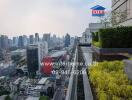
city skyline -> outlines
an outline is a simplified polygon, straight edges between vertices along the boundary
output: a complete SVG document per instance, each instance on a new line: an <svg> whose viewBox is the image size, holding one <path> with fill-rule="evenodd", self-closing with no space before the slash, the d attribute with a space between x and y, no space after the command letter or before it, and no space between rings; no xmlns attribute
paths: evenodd
<svg viewBox="0 0 132 100"><path fill-rule="evenodd" d="M103 6L107 8L107 10L110 10L111 6L111 0L105 1L107 0L66 0L68 1L62 0L53 0L55 1L49 0L44 0L46 1L40 0L31 0L27 1L13 0L12 1L6 0L1 0L0 3L0 13L1 11L0 25L1 29L0 30L0 34L4 34L9 36L10 37L22 35L30 35L36 33L36 32L40 34L41 37L43 33L54 33L58 36L61 36L67 34L65 33L69 33L72 36L80 36L83 31L87 28L89 23L98 21L98 18L93 18L91 15L91 7L96 5L98 4Z"/></svg>

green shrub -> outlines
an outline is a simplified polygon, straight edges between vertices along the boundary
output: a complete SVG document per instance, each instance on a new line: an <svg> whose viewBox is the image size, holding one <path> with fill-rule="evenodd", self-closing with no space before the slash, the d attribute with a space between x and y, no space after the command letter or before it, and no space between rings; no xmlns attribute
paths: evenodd
<svg viewBox="0 0 132 100"><path fill-rule="evenodd" d="M92 44L97 47L101 47L100 44L100 42L93 41L93 43Z"/></svg>
<svg viewBox="0 0 132 100"><path fill-rule="evenodd" d="M98 41L99 40L98 33L99 32L93 32L92 35L93 41Z"/></svg>
<svg viewBox="0 0 132 100"><path fill-rule="evenodd" d="M42 96L38 99L41 100L50 100L48 96Z"/></svg>
<svg viewBox="0 0 132 100"><path fill-rule="evenodd" d="M97 96L98 100L129 100L129 99L131 100L132 96L132 87L131 83L128 79L127 75L124 72L124 63L120 61L108 62L104 61L106 62L101 62L93 66L92 65L89 71L90 80L94 87L97 94Z"/></svg>
<svg viewBox="0 0 132 100"><path fill-rule="evenodd" d="M120 27L114 28L100 29L99 34L99 38L100 46L103 48L132 48L132 27L125 27L124 26Z"/></svg>

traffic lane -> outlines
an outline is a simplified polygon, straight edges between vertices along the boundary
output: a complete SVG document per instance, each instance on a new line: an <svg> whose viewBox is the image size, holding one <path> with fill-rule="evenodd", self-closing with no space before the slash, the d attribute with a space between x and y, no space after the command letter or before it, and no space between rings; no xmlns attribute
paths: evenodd
<svg viewBox="0 0 132 100"><path fill-rule="evenodd" d="M53 100L64 100L64 91L63 87L59 87L56 92L54 97Z"/></svg>

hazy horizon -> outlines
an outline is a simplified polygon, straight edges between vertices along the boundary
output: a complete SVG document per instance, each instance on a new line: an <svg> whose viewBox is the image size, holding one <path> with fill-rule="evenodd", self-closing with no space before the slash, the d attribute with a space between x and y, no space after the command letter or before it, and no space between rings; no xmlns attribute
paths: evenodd
<svg viewBox="0 0 132 100"><path fill-rule="evenodd" d="M111 6L111 0L27 0L0 0L0 34L4 34L10 36L8 37L23 35L28 35L36 33L36 32L40 34L41 37L43 35L41 34L47 33L56 34L57 36L61 36L61 37L67 33L68 33L72 36L80 36L83 31L87 28L89 23L98 21L98 18L93 18L91 15L91 10L90 8L96 5L100 5L106 7L107 10L110 10Z"/></svg>

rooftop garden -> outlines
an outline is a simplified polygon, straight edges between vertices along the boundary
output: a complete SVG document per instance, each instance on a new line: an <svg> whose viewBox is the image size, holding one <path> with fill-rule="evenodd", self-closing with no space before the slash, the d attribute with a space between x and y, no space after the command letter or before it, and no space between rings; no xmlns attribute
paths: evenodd
<svg viewBox="0 0 132 100"><path fill-rule="evenodd" d="M92 65L89 71L88 70L89 77L91 84L94 96L96 96L95 100L132 100L132 83L128 78L124 71L124 63L121 61L114 61L110 62L104 61L105 62L100 62L97 64L96 65Z"/></svg>

